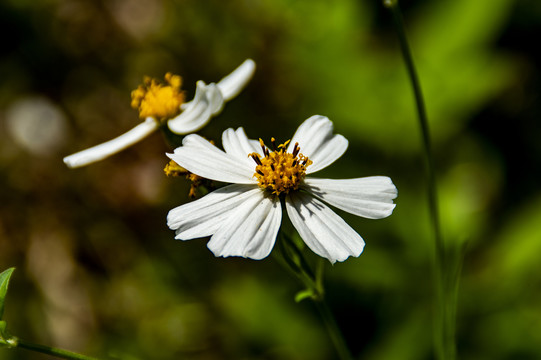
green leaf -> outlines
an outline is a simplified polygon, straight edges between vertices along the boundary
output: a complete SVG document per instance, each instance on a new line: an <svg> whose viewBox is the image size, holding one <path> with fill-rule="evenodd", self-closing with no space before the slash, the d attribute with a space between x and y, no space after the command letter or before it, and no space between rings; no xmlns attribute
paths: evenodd
<svg viewBox="0 0 541 360"><path fill-rule="evenodd" d="M0 319L2 319L4 310L4 306L5 298L7 293L9 281L12 274L15 269L16 268L9 268L0 274Z"/></svg>

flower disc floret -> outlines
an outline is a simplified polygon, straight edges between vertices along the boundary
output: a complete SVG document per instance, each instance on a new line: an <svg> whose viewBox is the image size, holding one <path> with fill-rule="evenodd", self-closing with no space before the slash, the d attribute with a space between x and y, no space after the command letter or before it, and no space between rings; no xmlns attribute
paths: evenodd
<svg viewBox="0 0 541 360"><path fill-rule="evenodd" d="M170 119L178 115L181 111L180 107L185 98L184 93L180 90L182 83L182 77L168 73L165 76L166 85L160 84L158 80L147 77L144 78L144 84L139 86L136 90L132 91L131 95L132 99L131 106L139 111L140 118L152 117L158 120Z"/></svg>
<svg viewBox="0 0 541 360"><path fill-rule="evenodd" d="M283 144L277 146L274 138L270 139L275 150L271 152L265 145L262 139L259 139L264 156L257 153L253 153L249 155L256 162L256 166L254 176L257 179L259 187L269 191L273 194L278 195L283 193L287 194L292 190L297 190L305 177L306 173L306 168L313 162L307 157L300 153L300 147L296 142L291 154L286 151L290 141L290 139Z"/></svg>

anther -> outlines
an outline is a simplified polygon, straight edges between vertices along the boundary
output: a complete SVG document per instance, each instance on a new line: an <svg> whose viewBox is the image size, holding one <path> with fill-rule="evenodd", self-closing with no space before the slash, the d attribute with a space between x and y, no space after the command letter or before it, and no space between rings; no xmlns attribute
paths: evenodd
<svg viewBox="0 0 541 360"><path fill-rule="evenodd" d="M264 174L261 170L257 169L256 172L262 176L264 176Z"/></svg>
<svg viewBox="0 0 541 360"><path fill-rule="evenodd" d="M262 163L258 156L254 154L251 155L251 156L254 161L259 165L262 165Z"/></svg>
<svg viewBox="0 0 541 360"><path fill-rule="evenodd" d="M273 137L272 136L271 141L272 145L275 152L277 150L276 141L277 140Z"/></svg>
<svg viewBox="0 0 541 360"><path fill-rule="evenodd" d="M296 142L293 149L292 153L293 157L296 157L298 154L300 150L300 148L298 142Z"/></svg>
<svg viewBox="0 0 541 360"><path fill-rule="evenodd" d="M262 139L260 137L259 142L264 155L267 156L267 150L265 145Z"/></svg>

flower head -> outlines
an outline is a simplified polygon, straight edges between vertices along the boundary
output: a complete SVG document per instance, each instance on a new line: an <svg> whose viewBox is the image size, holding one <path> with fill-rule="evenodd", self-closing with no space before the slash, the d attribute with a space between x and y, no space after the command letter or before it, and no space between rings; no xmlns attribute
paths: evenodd
<svg viewBox="0 0 541 360"><path fill-rule="evenodd" d="M181 112L180 106L184 101L184 94L180 89L182 82L182 77L168 73L165 75L166 85L160 84L158 80L147 77L144 78L144 85L140 85L136 90L132 91L131 95L132 99L131 106L139 111L139 117L143 119L150 117L157 119L169 119L174 117Z"/></svg>
<svg viewBox="0 0 541 360"><path fill-rule="evenodd" d="M71 155L64 158L65 164L71 168L81 167L106 158L142 140L160 127L161 123L166 122L170 130L177 134L186 134L194 132L206 125L210 119L221 111L225 102L238 95L252 77L255 70L255 64L253 60L247 59L236 69L217 83L206 84L202 81L197 81L194 99L188 102L184 102L184 94L180 89L182 80L180 76L169 73L165 74L165 83L161 83L157 80L145 77L144 83L132 92L132 106L139 111L139 117L145 120L129 131L109 141Z"/></svg>
<svg viewBox="0 0 541 360"><path fill-rule="evenodd" d="M289 193L290 190L298 190L299 186L303 180L306 174L306 167L312 164L312 161L299 152L300 149L297 142L291 153L286 152L289 141L276 147L275 139L273 137L271 141L275 150L271 152L265 145L263 140L259 139L264 156L262 157L259 153L255 152L249 155L254 160L256 164L254 176L257 180L260 187L265 190L269 190L272 194L279 195L282 193Z"/></svg>
<svg viewBox="0 0 541 360"><path fill-rule="evenodd" d="M272 138L272 152L263 142L248 139L242 128L225 130L222 136L223 151L197 135L189 135L183 139L183 145L168 156L185 169L204 178L224 182L233 183L212 192L200 199L180 206L170 211L167 218L169 227L176 231L176 239L187 240L211 235L208 247L217 256L241 256L259 260L267 256L273 248L280 227L282 215L281 198L292 223L304 241L311 250L332 262L345 260L350 256L359 256L364 247L364 242L360 235L330 208L327 204L359 216L374 219L389 217L395 206L393 200L397 195L397 190L389 177L379 176L341 180L313 178L309 175L328 166L340 157L347 149L348 141L341 135L333 134L333 123L324 116L313 116L302 123L291 140L277 146Z"/></svg>

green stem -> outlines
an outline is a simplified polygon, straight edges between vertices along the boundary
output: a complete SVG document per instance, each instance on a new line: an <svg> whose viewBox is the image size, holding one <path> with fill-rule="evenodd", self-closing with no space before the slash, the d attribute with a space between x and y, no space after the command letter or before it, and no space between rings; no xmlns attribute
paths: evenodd
<svg viewBox="0 0 541 360"><path fill-rule="evenodd" d="M429 207L435 243L434 275L437 306L436 340L437 358L442 359L452 359L456 358L454 338L455 303L445 295L447 279L445 275L447 268L447 260L445 254L445 247L441 233L433 156L431 146L429 127L421 88L407 39L402 15L397 0L384 0L382 4L391 10L393 20L398 36L401 50L414 93L423 142L427 174Z"/></svg>
<svg viewBox="0 0 541 360"><path fill-rule="evenodd" d="M339 357L339 359L346 360L351 360L352 356L346 344L342 334L331 312L324 299L314 300L313 301L324 323L328 333L335 347Z"/></svg>
<svg viewBox="0 0 541 360"><path fill-rule="evenodd" d="M420 124L425 155L428 183L428 198L436 245L436 257L443 262L444 256L444 247L440 229L438 203L436 191L436 186L434 164L431 146L429 127L421 88L407 39L400 9L398 5L398 1L392 1L390 7L398 34L401 49L407 69L412 85Z"/></svg>
<svg viewBox="0 0 541 360"><path fill-rule="evenodd" d="M17 339L17 347L54 356L60 358L64 359L81 360L99 360L96 358L87 356L66 350L48 346L31 343L20 339Z"/></svg>
<svg viewBox="0 0 541 360"><path fill-rule="evenodd" d="M316 277L310 266L303 255L302 250L303 249L299 249L292 239L284 233L282 232L283 239L288 244L288 249L293 252L295 257L297 258L299 263L295 265L298 266L299 270L305 274L305 278L315 283ZM288 253L289 256L292 256L292 254Z"/></svg>
<svg viewBox="0 0 541 360"><path fill-rule="evenodd" d="M351 360L352 356L340 330L329 308L324 299L323 276L323 259L319 262L315 271L312 270L301 249L297 246L293 240L284 233L280 232L278 244L281 250L282 256L280 263L286 267L291 272L312 292L313 296L310 297L314 303L322 319L326 329L337 352L339 360ZM297 261L291 258L295 257Z"/></svg>

